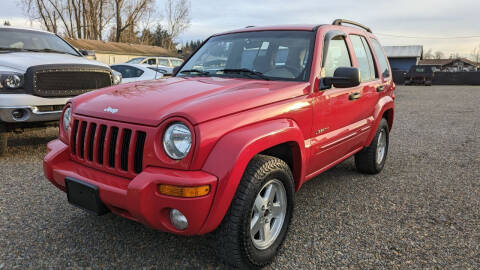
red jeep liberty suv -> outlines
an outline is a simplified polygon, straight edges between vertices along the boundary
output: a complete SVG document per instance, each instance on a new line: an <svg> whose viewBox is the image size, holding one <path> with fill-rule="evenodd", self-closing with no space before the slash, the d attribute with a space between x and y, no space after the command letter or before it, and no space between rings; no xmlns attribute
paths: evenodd
<svg viewBox="0 0 480 270"><path fill-rule="evenodd" d="M240 268L260 268L271 262L285 238L294 208L294 196L302 184L353 155L358 171L369 174L379 173L385 165L394 113L394 86L388 62L380 44L369 28L348 20L336 20L332 25L300 26L250 27L211 36L169 79L126 84L109 87L73 98L64 109L58 139L48 143L48 153L44 159L44 174L54 185L65 192L70 203L99 215L109 211L159 230L182 235L197 235L213 232L218 256L227 263Z"/></svg>

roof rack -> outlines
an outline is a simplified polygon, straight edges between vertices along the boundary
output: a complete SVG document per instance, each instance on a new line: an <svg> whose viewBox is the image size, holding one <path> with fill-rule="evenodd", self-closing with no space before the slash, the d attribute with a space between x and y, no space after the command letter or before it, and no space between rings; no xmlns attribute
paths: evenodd
<svg viewBox="0 0 480 270"><path fill-rule="evenodd" d="M348 24L357 26L364 29L368 32L372 33L372 30L368 27L356 22L350 20L342 19L337 19L331 24L333 25L337 25Z"/></svg>
<svg viewBox="0 0 480 270"><path fill-rule="evenodd" d="M251 28L256 26L250 25L245 27L246 28Z"/></svg>

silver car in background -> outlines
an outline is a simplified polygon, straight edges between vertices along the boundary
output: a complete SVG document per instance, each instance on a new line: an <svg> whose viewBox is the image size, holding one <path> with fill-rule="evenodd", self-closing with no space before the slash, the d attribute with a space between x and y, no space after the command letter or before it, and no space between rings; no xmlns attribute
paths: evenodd
<svg viewBox="0 0 480 270"><path fill-rule="evenodd" d="M12 131L18 131L26 128L41 127L56 124L67 101L74 96L121 82L121 75L113 71L106 65L86 58L78 51L57 35L49 32L36 30L8 27L0 27L0 156L6 151L8 134Z"/></svg>
<svg viewBox="0 0 480 270"><path fill-rule="evenodd" d="M122 83L126 83L140 81L152 80L159 79L163 77L165 73L161 69L157 70L157 68L138 64L122 63L124 64L116 64L109 66L115 71L121 73L122 77Z"/></svg>

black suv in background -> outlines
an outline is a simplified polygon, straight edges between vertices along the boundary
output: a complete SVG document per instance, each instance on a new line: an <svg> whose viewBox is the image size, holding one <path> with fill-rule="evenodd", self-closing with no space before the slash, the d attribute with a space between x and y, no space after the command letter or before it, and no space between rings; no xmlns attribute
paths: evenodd
<svg viewBox="0 0 480 270"><path fill-rule="evenodd" d="M411 67L409 72L405 74L405 85L408 85L419 84L427 86L431 86L433 81L435 68L431 66L421 66L417 65Z"/></svg>

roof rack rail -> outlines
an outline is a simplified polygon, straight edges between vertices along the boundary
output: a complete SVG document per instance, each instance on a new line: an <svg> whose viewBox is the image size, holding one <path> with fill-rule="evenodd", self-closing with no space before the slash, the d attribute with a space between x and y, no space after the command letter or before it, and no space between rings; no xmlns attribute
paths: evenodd
<svg viewBox="0 0 480 270"><path fill-rule="evenodd" d="M337 25L348 24L357 26L364 29L368 32L372 33L372 30L368 27L356 22L350 20L342 19L337 19L331 24L333 25Z"/></svg>
<svg viewBox="0 0 480 270"><path fill-rule="evenodd" d="M251 28L256 26L250 25L245 27L246 28Z"/></svg>

